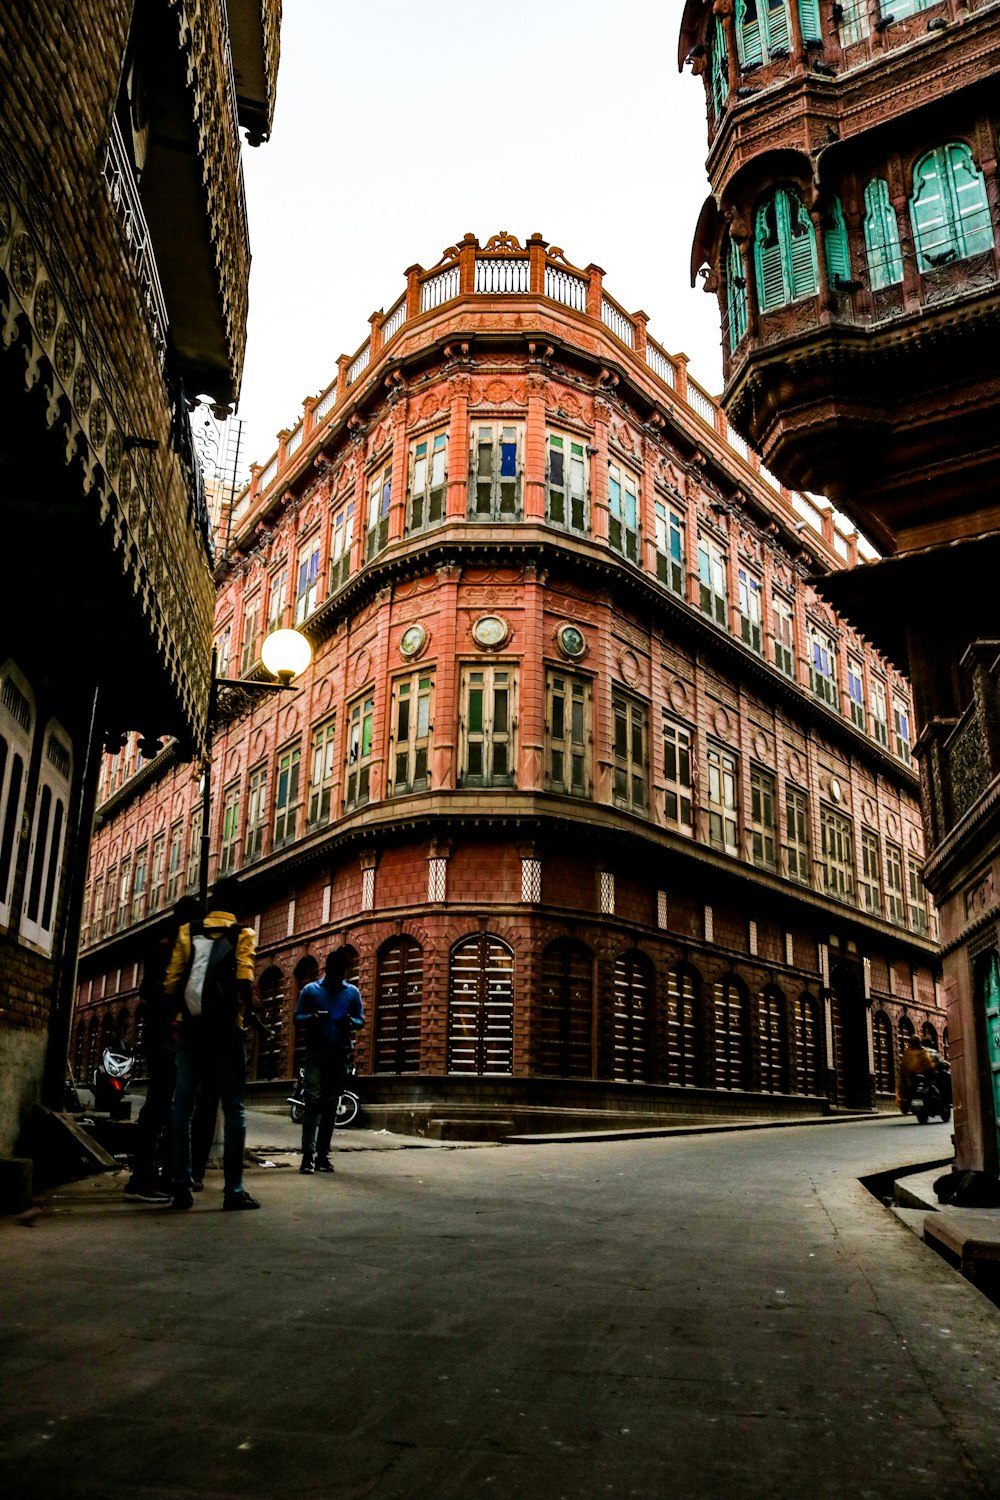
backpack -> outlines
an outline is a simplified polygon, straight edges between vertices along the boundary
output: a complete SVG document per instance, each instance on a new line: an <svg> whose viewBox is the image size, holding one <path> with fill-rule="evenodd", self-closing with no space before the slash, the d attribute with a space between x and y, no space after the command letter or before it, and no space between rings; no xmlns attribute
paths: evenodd
<svg viewBox="0 0 1000 1500"><path fill-rule="evenodd" d="M208 1030L218 1030L235 1026L238 1018L239 1004L236 975L236 948L241 927L236 924L211 934L207 933L202 922L190 925L191 954L182 991L184 1015L189 1020L196 1020Z"/></svg>

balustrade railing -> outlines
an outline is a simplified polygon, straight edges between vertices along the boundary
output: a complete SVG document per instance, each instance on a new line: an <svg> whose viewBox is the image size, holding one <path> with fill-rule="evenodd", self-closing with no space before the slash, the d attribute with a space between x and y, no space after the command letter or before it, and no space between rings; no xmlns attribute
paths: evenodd
<svg viewBox="0 0 1000 1500"><path fill-rule="evenodd" d="M298 427L292 432L289 438L286 449L286 457L291 457L298 449L302 444L304 432L304 426L301 422Z"/></svg>
<svg viewBox="0 0 1000 1500"><path fill-rule="evenodd" d="M443 271L423 282L421 286L420 304L421 312L431 310L459 295L460 285L460 274L458 264L447 268Z"/></svg>
<svg viewBox="0 0 1000 1500"><path fill-rule="evenodd" d="M404 296L382 324L382 339L383 347L399 330L405 321L406 315L406 300Z"/></svg>
<svg viewBox="0 0 1000 1500"><path fill-rule="evenodd" d="M709 426L716 427L716 405L697 385L689 380L688 387L688 403L691 407Z"/></svg>
<svg viewBox="0 0 1000 1500"><path fill-rule="evenodd" d="M530 262L528 258L499 257L487 259L476 259L474 289L476 293L526 293L530 291Z"/></svg>
<svg viewBox="0 0 1000 1500"><path fill-rule="evenodd" d="M674 367L665 354L653 342L647 342L646 355L647 362L651 369L671 388L675 388L676 382Z"/></svg>
<svg viewBox="0 0 1000 1500"><path fill-rule="evenodd" d="M328 388L315 407L314 416L317 421L328 415L336 403L337 395L336 382Z"/></svg>
<svg viewBox="0 0 1000 1500"><path fill-rule="evenodd" d="M346 375L346 382L349 386L363 373L368 366L370 359L370 343L367 343L348 367Z"/></svg>
<svg viewBox="0 0 1000 1500"><path fill-rule="evenodd" d="M168 321L165 301L159 279L150 235L132 169L117 122L113 118L104 172L112 203L121 223L131 250L158 355L162 361L166 354Z"/></svg>
<svg viewBox="0 0 1000 1500"><path fill-rule="evenodd" d="M547 264L545 268L545 295L578 311L585 312L587 305L588 284L585 278L573 274L560 267Z"/></svg>
<svg viewBox="0 0 1000 1500"><path fill-rule="evenodd" d="M602 320L612 333L630 348L634 348L634 331L632 323L622 311L605 297L602 299L601 310Z"/></svg>

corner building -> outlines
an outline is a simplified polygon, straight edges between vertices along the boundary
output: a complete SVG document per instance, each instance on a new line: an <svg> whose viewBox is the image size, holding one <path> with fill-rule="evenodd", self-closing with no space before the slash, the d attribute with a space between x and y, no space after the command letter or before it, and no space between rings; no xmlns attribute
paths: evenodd
<svg viewBox="0 0 1000 1500"><path fill-rule="evenodd" d="M937 995L933 918L918 873L923 851L909 731L909 686L815 594L806 576L856 558L858 541L809 500L782 490L687 372L605 289L599 267L578 268L542 239L499 235L482 247L470 234L430 270L411 266L404 295L371 318L371 335L295 425L234 507L218 583L215 630L220 674L254 677L266 632L294 623L312 639L315 661L290 694L260 702L228 689L216 743L211 838L214 870L241 874L259 935L259 1001L275 1035L255 1056L258 1084L289 1078L296 1063L293 1000L333 945L350 944L369 1019L358 1049L369 1115L398 1126L484 1113L508 1122L712 1111L790 1113L891 1103L896 1048L913 1031L946 1045ZM197 777L171 746L138 770L127 750L105 765L73 1044L79 1072L88 1073L103 1035L142 1028L137 991L144 940L155 915L197 884L201 812Z"/></svg>
<svg viewBox="0 0 1000 1500"><path fill-rule="evenodd" d="M720 299L726 376L722 405L783 480L828 494L886 554L881 561L824 578L821 590L913 683L927 844L924 876L939 908L954 1084L956 1166L1000 1174L1000 760L995 592L1000 550L1000 443L996 418L1000 389L1000 9L995 0L848 0L832 7L809 0L687 0L679 55L705 78L709 124L708 171L712 189L696 230L692 269Z"/></svg>
<svg viewBox="0 0 1000 1500"><path fill-rule="evenodd" d="M23 1131L36 1102L62 1109L88 849L103 745L137 729L149 755L168 737L191 748L201 742L205 727L214 600L210 527L187 411L199 396L223 407L238 397L244 354L249 258L240 151L240 127L259 142L269 131L277 69L280 0L228 6L220 0L90 0L55 6L19 0L0 4L0 483L7 571L0 597L0 1157L32 1154Z"/></svg>

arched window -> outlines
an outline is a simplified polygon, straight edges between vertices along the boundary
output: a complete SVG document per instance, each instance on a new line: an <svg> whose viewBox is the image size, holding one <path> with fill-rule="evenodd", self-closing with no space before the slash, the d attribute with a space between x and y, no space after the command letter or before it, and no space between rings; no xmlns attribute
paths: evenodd
<svg viewBox="0 0 1000 1500"><path fill-rule="evenodd" d="M970 149L965 143L953 142L934 149L916 163L913 176L913 192L910 207L919 271L928 271L953 261L991 250L994 240L984 177L974 163Z"/></svg>
<svg viewBox="0 0 1000 1500"><path fill-rule="evenodd" d="M779 189L757 209L754 248L758 303L761 311L768 311L815 294L818 289L818 266L814 229L801 199L793 189Z"/></svg>
<svg viewBox="0 0 1000 1500"><path fill-rule="evenodd" d="M748 1087L747 1048L747 998L743 985L734 977L730 976L717 982L714 987L715 1051L716 1087L730 1089L741 1089Z"/></svg>
<svg viewBox="0 0 1000 1500"><path fill-rule="evenodd" d="M632 949L616 959L614 975L614 1078L644 1083L649 1080L649 1031L653 983L652 964L642 953Z"/></svg>
<svg viewBox="0 0 1000 1500"><path fill-rule="evenodd" d="M589 949L580 942L567 939L554 942L545 949L541 961L541 989L539 1065L542 1075L560 1077L592 1077L593 985L593 958Z"/></svg>
<svg viewBox="0 0 1000 1500"><path fill-rule="evenodd" d="M903 1017L898 1021L897 1030L900 1055L906 1050L907 1042L914 1037L915 1033L914 1025L908 1017Z"/></svg>
<svg viewBox="0 0 1000 1500"><path fill-rule="evenodd" d="M86 1069L85 1076L88 1086L92 1081L99 1055L98 1044L98 1022L96 1016L91 1018L88 1030L88 1044L86 1058Z"/></svg>
<svg viewBox="0 0 1000 1500"><path fill-rule="evenodd" d="M419 944L410 937L402 936L386 943L379 954L376 990L375 1044L374 1069L376 1073L410 1073L419 1071L421 1031L423 952Z"/></svg>
<svg viewBox="0 0 1000 1500"><path fill-rule="evenodd" d="M130 1032L131 1020L128 1008L123 1008L118 1015L116 1029L116 1037L117 1041L121 1046L128 1047L130 1042Z"/></svg>
<svg viewBox="0 0 1000 1500"><path fill-rule="evenodd" d="M696 1086L701 1080L701 1031L699 1010L700 979L694 970L684 964L669 970L667 978L666 1023L667 1059L667 1083L680 1086Z"/></svg>
<svg viewBox="0 0 1000 1500"><path fill-rule="evenodd" d="M795 1056L794 1079L795 1092L805 1095L820 1095L819 1064L821 1040L818 1003L812 995L803 992L795 1002L794 1010L795 1032Z"/></svg>
<svg viewBox="0 0 1000 1500"><path fill-rule="evenodd" d="M761 994L759 1011L760 1031L760 1085L762 1090L773 1093L784 1092L786 1088L787 1036L785 995L775 986L767 986Z"/></svg>
<svg viewBox="0 0 1000 1500"><path fill-rule="evenodd" d="M938 1052L938 1042L937 1033L933 1025L929 1022L925 1022L922 1026L921 1031L921 1039L925 1047Z"/></svg>
<svg viewBox="0 0 1000 1500"><path fill-rule="evenodd" d="M79 1084L83 1079L83 1072L86 1061L86 1051L87 1033L86 1024L81 1020L76 1028L74 1054L74 1079Z"/></svg>
<svg viewBox="0 0 1000 1500"><path fill-rule="evenodd" d="M949 1039L948 1028L944 1027L942 1032L941 1045L941 1055L947 1062L949 1054Z"/></svg>
<svg viewBox="0 0 1000 1500"><path fill-rule="evenodd" d="M35 721L34 703L30 687L12 662L7 661L0 672L0 926L9 925L11 915L11 899L18 854L21 845L20 834Z"/></svg>
<svg viewBox="0 0 1000 1500"><path fill-rule="evenodd" d="M834 195L830 201L824 228L824 250L829 282L837 290L842 284L851 280L850 250L842 203L839 196Z"/></svg>
<svg viewBox="0 0 1000 1500"><path fill-rule="evenodd" d="M787 0L737 0L736 19L739 60L742 68L747 69L761 65L765 59L765 54L769 57L788 55L790 34Z"/></svg>
<svg viewBox="0 0 1000 1500"><path fill-rule="evenodd" d="M727 257L727 324L730 350L734 350L742 340L746 333L748 324L746 278L741 252L735 240L730 239Z"/></svg>
<svg viewBox="0 0 1000 1500"><path fill-rule="evenodd" d="M876 1093L892 1094L895 1086L894 1067L892 1047L892 1026L889 1018L883 1011L877 1011L873 1018L873 1042L875 1081Z"/></svg>
<svg viewBox="0 0 1000 1500"><path fill-rule="evenodd" d="M710 89L716 123L721 119L728 97L729 89L728 66L728 53L725 28L720 18L715 16L712 34L710 68Z"/></svg>
<svg viewBox="0 0 1000 1500"><path fill-rule="evenodd" d="M448 1038L448 1072L481 1074L492 1073L511 1074L513 1058L513 950L496 935L486 933L467 937L452 949L450 968Z"/></svg>
<svg viewBox="0 0 1000 1500"><path fill-rule="evenodd" d="M72 773L72 752L70 739L57 721L51 720L46 727L36 796L20 929L23 939L47 953L51 951L64 852Z"/></svg>
<svg viewBox="0 0 1000 1500"><path fill-rule="evenodd" d="M256 1079L269 1079L281 1076L285 1066L286 1038L285 1013L285 978L280 968L273 966L264 971L259 984L260 1003L258 1010L260 1019L269 1034L265 1036L258 1032L255 1075Z"/></svg>
<svg viewBox="0 0 1000 1500"><path fill-rule="evenodd" d="M864 196L865 209L864 232L869 281L872 291L902 282L903 266L896 213L889 197L887 181L877 177L867 184Z"/></svg>

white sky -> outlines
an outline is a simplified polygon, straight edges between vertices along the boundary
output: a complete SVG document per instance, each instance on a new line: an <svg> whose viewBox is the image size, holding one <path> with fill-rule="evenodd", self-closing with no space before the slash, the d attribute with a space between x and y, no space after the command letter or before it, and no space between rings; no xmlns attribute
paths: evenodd
<svg viewBox="0 0 1000 1500"><path fill-rule="evenodd" d="M682 0L508 0L500 7L471 0L285 0L275 120L271 142L244 155L252 254L248 348L239 413L245 424L241 460L265 462L276 447L277 430L295 425L304 399L332 382L339 353L352 353L364 342L373 310L390 307L404 288L407 265L435 265L443 249L471 230L482 242L503 229L523 240L537 230L579 266L593 261L605 269L607 290L630 311L646 310L651 333L672 353L687 352L692 374L713 394L722 387L717 299L689 286L690 246L706 193L707 129L702 81L676 71Z"/></svg>

